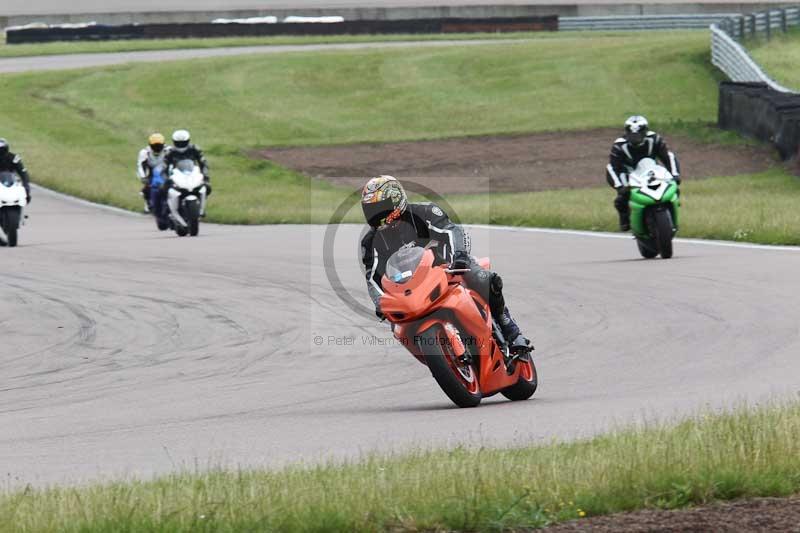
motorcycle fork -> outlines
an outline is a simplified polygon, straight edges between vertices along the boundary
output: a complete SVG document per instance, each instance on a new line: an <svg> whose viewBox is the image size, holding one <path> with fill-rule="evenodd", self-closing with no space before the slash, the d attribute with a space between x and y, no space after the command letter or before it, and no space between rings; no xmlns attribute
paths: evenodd
<svg viewBox="0 0 800 533"><path fill-rule="evenodd" d="M188 227L188 225L181 215L179 211L180 207L181 195L172 189L169 190L167 197L167 202L170 212L170 216L173 221L184 227Z"/></svg>
<svg viewBox="0 0 800 533"><path fill-rule="evenodd" d="M203 187L201 192L200 193L200 215L201 217L205 216L206 210L207 197L207 193L205 187Z"/></svg>

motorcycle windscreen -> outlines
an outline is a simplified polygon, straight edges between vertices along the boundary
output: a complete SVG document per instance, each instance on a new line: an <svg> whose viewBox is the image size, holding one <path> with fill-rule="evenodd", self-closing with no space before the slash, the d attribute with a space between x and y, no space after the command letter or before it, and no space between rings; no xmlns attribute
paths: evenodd
<svg viewBox="0 0 800 533"><path fill-rule="evenodd" d="M401 284L406 282L412 278L424 255L424 249L420 247L416 247L405 248L397 251L389 258L386 268L386 275L388 279L396 283Z"/></svg>
<svg viewBox="0 0 800 533"><path fill-rule="evenodd" d="M18 178L16 174L12 172L4 171L6 172L0 172L0 184L6 187L10 187L14 186L17 182Z"/></svg>
<svg viewBox="0 0 800 533"><path fill-rule="evenodd" d="M190 159L183 159L176 164L176 168L180 171L186 174L190 174L194 171L195 165L194 161Z"/></svg>

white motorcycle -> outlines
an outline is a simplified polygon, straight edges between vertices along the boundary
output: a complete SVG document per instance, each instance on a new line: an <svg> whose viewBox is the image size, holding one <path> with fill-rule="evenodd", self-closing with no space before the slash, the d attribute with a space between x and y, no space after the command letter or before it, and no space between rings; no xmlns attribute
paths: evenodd
<svg viewBox="0 0 800 533"><path fill-rule="evenodd" d="M192 160L185 159L178 162L170 175L171 184L167 194L167 202L170 212L170 216L177 234L182 237L188 235L197 236L199 232L199 220L205 212L207 197L207 190L201 170Z"/></svg>
<svg viewBox="0 0 800 533"><path fill-rule="evenodd" d="M8 246L13 247L17 246L18 240L18 232L20 225L24 219L23 211L27 203L27 193L20 177L16 174L12 172L0 172L0 227L5 235Z"/></svg>

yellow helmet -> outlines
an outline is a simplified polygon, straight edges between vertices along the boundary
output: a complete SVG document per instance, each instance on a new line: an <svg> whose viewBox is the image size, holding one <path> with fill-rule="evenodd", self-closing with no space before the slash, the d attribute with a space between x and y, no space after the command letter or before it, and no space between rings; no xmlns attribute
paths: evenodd
<svg viewBox="0 0 800 533"><path fill-rule="evenodd" d="M165 145L166 141L164 135L158 133L154 133L148 138L148 143L151 148L154 152L158 153L162 151Z"/></svg>

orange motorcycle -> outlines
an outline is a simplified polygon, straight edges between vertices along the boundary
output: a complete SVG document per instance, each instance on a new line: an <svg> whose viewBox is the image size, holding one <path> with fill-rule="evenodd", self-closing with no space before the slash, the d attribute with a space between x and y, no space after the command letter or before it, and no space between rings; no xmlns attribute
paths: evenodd
<svg viewBox="0 0 800 533"><path fill-rule="evenodd" d="M475 407L486 397L499 393L512 401L526 400L535 393L538 382L537 373L530 351L512 354L499 328L492 318L488 302L476 292L465 287L461 282L462 276L470 270L449 270L446 265L434 266L434 254L429 248L412 247L399 250L389 258L382 282L384 293L380 300L381 310L392 324L393 334L419 361L428 366L432 375L447 396L459 407ZM488 257L478 261L482 268L490 269Z"/></svg>

